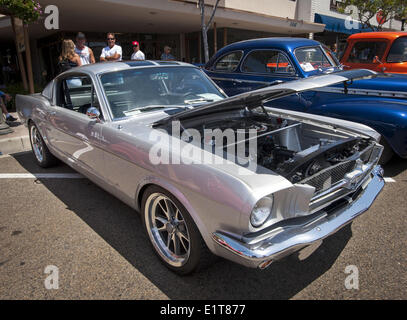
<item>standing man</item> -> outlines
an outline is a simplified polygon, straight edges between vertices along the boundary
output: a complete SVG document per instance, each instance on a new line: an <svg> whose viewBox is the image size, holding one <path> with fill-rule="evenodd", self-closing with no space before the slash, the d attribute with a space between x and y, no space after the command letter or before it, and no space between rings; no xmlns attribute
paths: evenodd
<svg viewBox="0 0 407 320"><path fill-rule="evenodd" d="M164 52L161 56L161 60L168 60L172 61L176 59L175 58L172 54L171 56L171 46L170 48L167 44L164 48Z"/></svg>
<svg viewBox="0 0 407 320"><path fill-rule="evenodd" d="M113 33L108 33L107 36L107 40L108 46L104 48L103 49L100 57L100 61L121 61L122 59L122 50L121 46L115 44L116 41L115 36Z"/></svg>
<svg viewBox="0 0 407 320"><path fill-rule="evenodd" d="M131 60L145 60L145 56L143 52L141 51L139 47L139 43L137 41L133 41L132 43L133 47L133 53L131 57Z"/></svg>
<svg viewBox="0 0 407 320"><path fill-rule="evenodd" d="M76 37L76 40L75 53L79 55L82 65L92 64L95 63L95 58L93 52L89 47L85 46L86 38L85 34L81 32L79 32Z"/></svg>

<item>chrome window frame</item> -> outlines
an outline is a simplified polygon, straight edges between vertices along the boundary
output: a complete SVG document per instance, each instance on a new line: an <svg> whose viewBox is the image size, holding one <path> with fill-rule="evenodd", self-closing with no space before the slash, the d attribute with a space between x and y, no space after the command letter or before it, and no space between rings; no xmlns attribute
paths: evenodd
<svg viewBox="0 0 407 320"><path fill-rule="evenodd" d="M312 71L307 71L303 70L299 61L297 57L296 56L296 51L301 49L312 48L320 48L325 57L331 64L331 66L329 67L324 67L327 68L334 68L339 66L335 66L333 62L330 58L326 53L324 49L321 45L315 45L313 46L305 46L294 49L293 54L293 55L295 58L302 71L303 72L307 73L315 71L316 69Z"/></svg>
<svg viewBox="0 0 407 320"><path fill-rule="evenodd" d="M53 80L53 88L52 92L53 92L52 104L56 107L61 108L72 111L77 113L76 111L65 108L57 104L58 103L57 99L58 99L58 86L61 85L61 82L69 78L74 77L84 77L84 76L89 78L92 84L94 92L99 103L100 108L101 110L100 111L103 117L104 123L108 120L110 120L108 116L108 113L102 105L102 101L101 96L104 96L99 93L98 82L91 74L84 72L71 72L67 73L64 73L57 77Z"/></svg>
<svg viewBox="0 0 407 320"><path fill-rule="evenodd" d="M227 53L226 53L218 58L213 64L211 68L209 70L210 72L221 73L232 73L239 69L239 65L241 65L243 57L245 56L244 51L245 50L235 50ZM223 58L226 56L236 52L240 52L242 55L237 65L236 64L236 68L231 71L220 70L216 70L215 67L218 62Z"/></svg>
<svg viewBox="0 0 407 320"><path fill-rule="evenodd" d="M118 72L123 70L110 70L108 71L101 72L96 75L98 84L100 85L99 89L103 98L103 101L106 107L107 112L111 121L113 122L125 120L130 118L128 116L124 117L117 118L113 116L113 113L102 82L102 76L106 74L111 73ZM229 97L225 93L222 88L221 88L200 68L195 66L181 65L164 65L166 66L160 65L150 65L146 66L138 66L134 68L124 69L124 70L128 70L132 69L133 70L149 68L163 68L161 67L169 68L167 67L174 68L181 67L195 69L202 73L202 75L206 77L211 84L213 84L216 89L222 94L224 98ZM152 113L158 111L146 111Z"/></svg>
<svg viewBox="0 0 407 320"><path fill-rule="evenodd" d="M292 77L293 76L298 76L298 73L296 69L295 65L287 54L283 51L279 49L273 49L268 48L264 49L253 49L247 52L245 56L243 61L241 62L239 70L242 74L248 74L252 75L254 74L263 75L267 75L272 76L270 75L288 76ZM286 57L286 58L293 68L293 72L292 73L282 72L263 73L257 72L253 72L243 71L242 68L248 56L255 51L276 51Z"/></svg>

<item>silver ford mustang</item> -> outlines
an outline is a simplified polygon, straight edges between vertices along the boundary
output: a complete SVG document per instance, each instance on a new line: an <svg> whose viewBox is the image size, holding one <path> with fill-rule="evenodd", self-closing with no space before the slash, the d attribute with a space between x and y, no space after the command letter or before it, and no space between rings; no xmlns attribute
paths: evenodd
<svg viewBox="0 0 407 320"><path fill-rule="evenodd" d="M264 102L303 91L363 77L372 77L376 73L366 70L352 71L315 77L268 87L229 98L198 67L178 62L142 61L103 63L75 68L61 74L48 84L41 94L16 96L18 115L28 127L33 152L37 163L42 167L48 167L61 160L139 212L154 250L165 265L180 274L187 274L208 262L212 253L248 267L266 268L272 262L294 252L303 258L310 254L322 241L368 209L384 186L382 169L377 165L382 151L378 133L366 126L341 120L264 107Z"/></svg>

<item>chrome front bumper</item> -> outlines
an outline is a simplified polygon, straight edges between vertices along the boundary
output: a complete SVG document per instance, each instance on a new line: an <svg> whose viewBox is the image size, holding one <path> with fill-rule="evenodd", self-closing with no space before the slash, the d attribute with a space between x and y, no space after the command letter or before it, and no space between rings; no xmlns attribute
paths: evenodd
<svg viewBox="0 0 407 320"><path fill-rule="evenodd" d="M280 259L288 255L305 248L315 246L325 238L336 232L349 223L369 208L384 186L383 172L380 166L376 166L370 174L372 179L369 182L354 200L327 215L322 212L320 217L304 225L298 225L293 227L279 228L274 234L267 238L261 237L261 241L251 241L249 244L220 232L213 233L212 237L216 244L216 253L225 258L248 267L257 268L265 268L272 262Z"/></svg>

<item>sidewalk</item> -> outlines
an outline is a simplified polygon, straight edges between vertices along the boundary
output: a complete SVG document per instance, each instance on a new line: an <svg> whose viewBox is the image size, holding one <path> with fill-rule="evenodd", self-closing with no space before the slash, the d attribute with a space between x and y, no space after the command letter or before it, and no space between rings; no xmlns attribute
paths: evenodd
<svg viewBox="0 0 407 320"><path fill-rule="evenodd" d="M13 123L11 123L10 127L14 132L3 135L0 135L0 155L20 152L27 151L31 149L29 138L29 133L27 128L20 121L18 118L17 113L11 113L14 117L18 119L18 120Z"/></svg>

